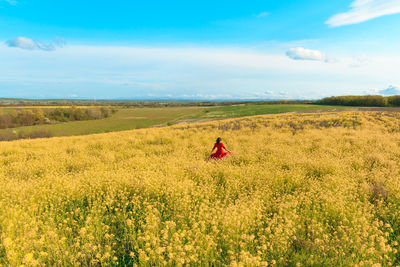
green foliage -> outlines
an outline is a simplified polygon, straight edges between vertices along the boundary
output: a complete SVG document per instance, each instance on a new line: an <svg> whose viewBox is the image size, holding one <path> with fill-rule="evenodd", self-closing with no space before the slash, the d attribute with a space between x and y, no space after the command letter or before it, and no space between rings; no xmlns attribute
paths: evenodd
<svg viewBox="0 0 400 267"><path fill-rule="evenodd" d="M45 109L38 108L14 110L8 113L0 114L0 129L12 128L24 126L29 126L53 123L87 120L100 119L106 118L110 116L116 112L116 110L104 107L98 108L85 108L87 109L72 107L65 108Z"/></svg>
<svg viewBox="0 0 400 267"><path fill-rule="evenodd" d="M76 112L74 112L75 120L62 123L51 123L55 121L48 120L48 122L44 124L5 129L0 130L0 134L12 133L12 131L21 132L19 131L29 132L39 130L45 130L50 132L55 136L62 136L81 135L99 133L118 131L150 127L154 125L160 125L165 124L168 122L174 123L174 121L192 114L197 114L204 109L200 107L170 107L166 108L124 108L118 109L112 108L103 110L103 112L109 112L109 117L102 119L98 119L84 120L85 114L83 108L76 108ZM7 108L3 108L4 113L5 112L11 113ZM103 109L99 108L100 112Z"/></svg>
<svg viewBox="0 0 400 267"><path fill-rule="evenodd" d="M384 107L390 105L388 104L393 105L394 102L389 101L389 98L378 95L369 95L365 96L336 96L324 98L317 102L318 104L329 105L353 106L358 106L379 107ZM400 100L397 100L399 104L400 104Z"/></svg>
<svg viewBox="0 0 400 267"><path fill-rule="evenodd" d="M400 95L394 95L396 96L391 96L387 97L388 103L389 105L394 106L400 106Z"/></svg>

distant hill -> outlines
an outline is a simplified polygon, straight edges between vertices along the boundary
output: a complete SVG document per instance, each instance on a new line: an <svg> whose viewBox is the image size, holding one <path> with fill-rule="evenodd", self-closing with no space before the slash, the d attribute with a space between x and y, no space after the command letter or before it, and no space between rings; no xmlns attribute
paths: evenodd
<svg viewBox="0 0 400 267"><path fill-rule="evenodd" d="M211 101L203 100L168 100L164 99L144 100L127 99L107 100L103 99L99 100L85 99L29 99L7 98L0 98L0 106L67 106L105 106L103 105L112 106L143 107L159 107L172 106L176 107L185 106L226 106L238 104L310 104L316 101L308 100L247 100L215 100Z"/></svg>

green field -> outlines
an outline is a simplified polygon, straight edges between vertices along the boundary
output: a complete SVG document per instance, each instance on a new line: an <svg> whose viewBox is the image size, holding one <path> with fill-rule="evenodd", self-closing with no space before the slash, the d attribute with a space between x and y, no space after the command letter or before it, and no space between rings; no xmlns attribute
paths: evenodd
<svg viewBox="0 0 400 267"><path fill-rule="evenodd" d="M43 130L50 131L55 136L62 136L81 135L99 133L118 131L150 127L156 125L164 124L181 118L201 112L205 108L197 107L187 107L183 108L179 107L180 108L142 108L120 109L111 117L104 119L94 120L78 121L62 123L43 125L28 126L9 129L0 130L0 133L8 131L24 131L28 132L36 130Z"/></svg>
<svg viewBox="0 0 400 267"><path fill-rule="evenodd" d="M321 105L292 104L267 104L265 105L242 105L222 106L206 109L202 113L198 115L201 118L229 118L247 116L252 116L266 114L273 114L289 112L294 112L312 110L344 109L358 108L356 107L344 107Z"/></svg>
<svg viewBox="0 0 400 267"><path fill-rule="evenodd" d="M241 105L208 107L185 107L141 108L121 108L112 116L105 119L69 122L45 125L39 125L0 130L0 134L7 132L29 132L37 130L43 130L51 132L53 136L61 136L82 135L118 131L134 129L145 128L158 125L169 125L180 122L207 119L227 118L268 114L314 110L338 109L337 106L308 105L300 104L266 104L264 105ZM17 108L3 108L2 112L8 112ZM353 107L345 107L348 109Z"/></svg>

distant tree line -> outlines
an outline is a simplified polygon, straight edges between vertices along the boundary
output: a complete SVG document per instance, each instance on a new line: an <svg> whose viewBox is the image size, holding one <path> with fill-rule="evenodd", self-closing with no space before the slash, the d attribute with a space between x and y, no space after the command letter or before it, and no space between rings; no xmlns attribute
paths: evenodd
<svg viewBox="0 0 400 267"><path fill-rule="evenodd" d="M94 106L114 106L130 108L131 107L175 107L198 106L226 106L240 104L308 104L313 103L313 101L297 100L282 100L260 101L189 101L182 101L160 100L85 100L66 100L58 99L54 100L48 99L43 100L21 99L14 99L0 98L0 106L6 107L19 106Z"/></svg>
<svg viewBox="0 0 400 267"><path fill-rule="evenodd" d="M72 107L70 108L56 108L54 109L50 108L40 109L42 108L24 109L18 109L5 113L0 114L0 129L11 128L44 124L58 123L60 122L77 121L99 119L106 118L112 115L116 110L107 107L95 108L89 108L85 109L81 108Z"/></svg>
<svg viewBox="0 0 400 267"><path fill-rule="evenodd" d="M400 106L400 95L391 96L385 97L378 95L368 95L364 96L336 96L324 98L320 100L315 102L317 104L328 105L351 106L360 106L381 107L396 106Z"/></svg>

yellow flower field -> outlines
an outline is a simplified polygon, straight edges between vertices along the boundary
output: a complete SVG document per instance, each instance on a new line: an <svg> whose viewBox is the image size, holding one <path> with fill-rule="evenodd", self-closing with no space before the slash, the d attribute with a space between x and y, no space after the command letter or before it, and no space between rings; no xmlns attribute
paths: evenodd
<svg viewBox="0 0 400 267"><path fill-rule="evenodd" d="M111 266L115 265L140 266L313 266L387 266L400 264L400 113L347 112L342 113L269 115L185 125L84 136L4 142L0 143L0 265L7 266ZM219 135L233 154L228 160L204 162Z"/></svg>

